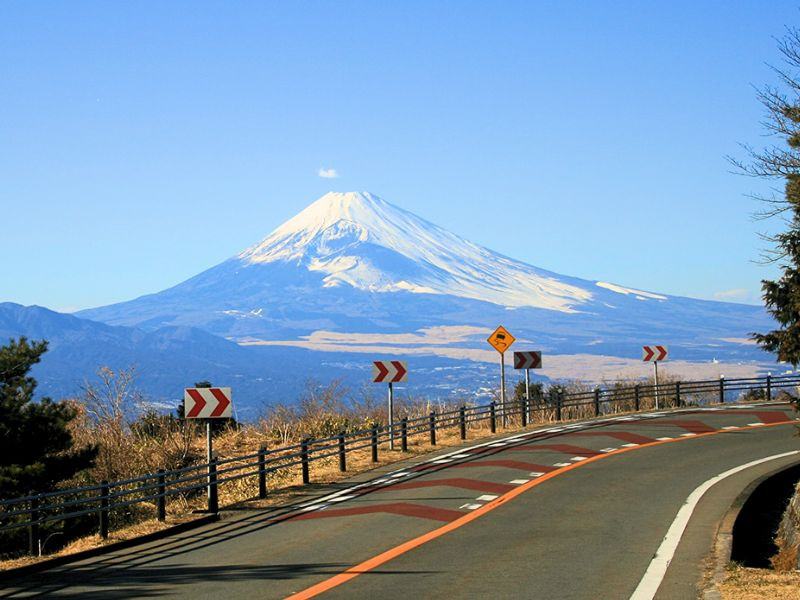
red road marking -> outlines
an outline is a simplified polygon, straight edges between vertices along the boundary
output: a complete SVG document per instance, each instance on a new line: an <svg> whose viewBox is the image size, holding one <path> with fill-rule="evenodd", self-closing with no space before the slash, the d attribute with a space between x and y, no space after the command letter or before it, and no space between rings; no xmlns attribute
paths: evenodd
<svg viewBox="0 0 800 600"><path fill-rule="evenodd" d="M410 481L396 484L389 486L377 488L377 491L388 491L431 487L442 486L454 487L484 492L490 492L502 494L509 491L515 487L514 485L495 483L472 479L462 478L443 478L443 479L416 481Z"/></svg>
<svg viewBox="0 0 800 600"><path fill-rule="evenodd" d="M463 511L438 508L410 503L389 503L380 505L329 510L319 510L290 517L286 520L305 520L360 515L378 513L387 513L434 520L445 522L450 522L464 515Z"/></svg>
<svg viewBox="0 0 800 600"><path fill-rule="evenodd" d="M439 464L428 463L420 465L408 470L415 472L440 468L462 468L483 467L498 466L513 469L527 471L548 472L554 470L555 467L513 460L487 460L481 459L466 462ZM507 450L510 448L505 448L502 450Z"/></svg>
<svg viewBox="0 0 800 600"><path fill-rule="evenodd" d="M553 450L567 454L589 456L600 454L599 451L577 446L564 444L542 444L538 445L533 445L511 446L506 449L513 451L520 450L528 451L543 450Z"/></svg>
<svg viewBox="0 0 800 600"><path fill-rule="evenodd" d="M691 433L708 433L716 431L716 429L698 420L674 420L670 419L666 420L662 419L652 420L654 421L645 420L636 422L637 425L660 425L664 424L669 425L673 425L682 428Z"/></svg>
<svg viewBox="0 0 800 600"><path fill-rule="evenodd" d="M615 438L627 442L627 443L646 444L656 441L652 438L632 433L612 431L580 431L578 432L570 432L563 434L570 436L606 436Z"/></svg>
<svg viewBox="0 0 800 600"><path fill-rule="evenodd" d="M787 417L785 413L778 411L755 411L733 410L715 410L710 414L729 414L733 415L737 414L748 415L753 415L759 418L763 423L777 423L786 421Z"/></svg>
<svg viewBox="0 0 800 600"><path fill-rule="evenodd" d="M496 499L469 513L462 513L461 517L422 535L407 541L347 569L341 573L291 595L286 600L306 600L340 585L428 542L442 536L475 520L531 489L554 477L605 458L646 447L672 443L685 442L692 438L681 437L668 440L654 441L644 446L618 449L612 452L601 454L556 470L551 467L551 472L517 487ZM750 427L741 427L731 430L717 430L699 435L703 437L750 429ZM767 425L795 424L795 420Z"/></svg>
<svg viewBox="0 0 800 600"><path fill-rule="evenodd" d="M469 462L446 465L456 468L485 467L497 466L520 470L528 471L547 472L555 470L555 467L513 460L477 460Z"/></svg>

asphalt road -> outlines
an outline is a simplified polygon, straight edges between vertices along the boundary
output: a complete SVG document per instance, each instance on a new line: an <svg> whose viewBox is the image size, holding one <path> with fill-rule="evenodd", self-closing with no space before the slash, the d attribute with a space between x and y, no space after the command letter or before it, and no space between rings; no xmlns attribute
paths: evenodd
<svg viewBox="0 0 800 600"><path fill-rule="evenodd" d="M787 404L716 410L693 409L533 430L379 470L338 487L337 493L283 509L226 513L221 522L169 538L4 583L1 596L107 599L139 597L256 598L312 597L318 591L322 598L489 598L630 599L681 507L695 488L718 474L754 460L800 449L794 426L795 415ZM688 524L655 597L661 599L695 598L718 523L742 489L761 475L800 461L796 454L746 469L717 483L702 497Z"/></svg>

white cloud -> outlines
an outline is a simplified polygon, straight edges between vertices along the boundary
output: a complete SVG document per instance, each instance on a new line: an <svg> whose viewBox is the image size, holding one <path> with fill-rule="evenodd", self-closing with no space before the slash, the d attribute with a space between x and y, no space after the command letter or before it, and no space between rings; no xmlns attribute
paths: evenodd
<svg viewBox="0 0 800 600"><path fill-rule="evenodd" d="M321 167L318 171L318 176L324 178L338 178L339 176L335 168L330 168L326 169Z"/></svg>
<svg viewBox="0 0 800 600"><path fill-rule="evenodd" d="M726 301L743 302L752 300L750 290L746 288L736 288L734 289L726 290L715 292L712 295L715 300Z"/></svg>

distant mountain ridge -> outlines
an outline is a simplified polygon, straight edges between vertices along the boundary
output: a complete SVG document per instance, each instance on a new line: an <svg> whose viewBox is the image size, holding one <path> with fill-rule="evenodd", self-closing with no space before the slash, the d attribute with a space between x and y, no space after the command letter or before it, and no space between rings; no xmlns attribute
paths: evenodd
<svg viewBox="0 0 800 600"><path fill-rule="evenodd" d="M116 371L133 368L135 386L156 409L171 411L181 402L184 388L203 380L233 387L234 403L237 419L253 420L277 404L293 404L304 392L308 382L316 381L324 385L338 378L355 391L369 378L372 369L368 357L357 354L325 353L323 361L318 353L300 348L243 347L198 329L187 327L166 327L150 332L122 326L111 326L36 306L24 306L13 303L0 303L0 345L23 336L33 340L47 340L50 348L31 372L38 382L37 397L48 396L57 399L80 396L86 383L98 384L97 373L101 367L109 367ZM446 377L437 374L436 369L457 365L456 361L422 357L415 360L415 391L435 397L467 390L466 397L476 393L470 382L486 378L474 376L481 371L482 366L447 373Z"/></svg>
<svg viewBox="0 0 800 600"><path fill-rule="evenodd" d="M668 343L679 357L691 360L718 358L770 361L770 357L745 341L750 332L772 327L772 321L761 307L677 297L608 283L564 276L517 261L470 242L366 192L330 193L325 195L245 251L167 290L118 304L83 311L78 315L111 324L133 326L148 330L177 325L197 327L232 340L303 343L318 332L350 333L354 335L407 333L433 327L491 327L501 324L546 352L562 354L582 353L627 357L639 356L642 343ZM460 343L476 348L485 347L485 340L478 335Z"/></svg>
<svg viewBox="0 0 800 600"><path fill-rule="evenodd" d="M371 360L399 357L409 362L409 383L397 391L436 398L487 399L497 390L497 353L485 343L489 333L501 323L519 339L512 350L542 350L544 369L535 376L599 381L620 376L641 377L650 372L641 363L642 344L668 344L672 369L681 361L702 376L745 375L774 368L774 360L747 339L751 331L764 331L775 326L762 307L696 300L560 275L501 255L463 239L369 193L330 193L237 255L169 289L125 302L67 315L40 308L0 302L0 342L21 335L50 341L50 350L34 370L42 393L58 397L76 395L101 365L119 369L135 366L139 388L157 405L170 408L180 401L183 388L203 379L232 387L239 418L252 419L269 406L299 399L309 378L323 383L340 378L358 393L377 393L370 383Z"/></svg>

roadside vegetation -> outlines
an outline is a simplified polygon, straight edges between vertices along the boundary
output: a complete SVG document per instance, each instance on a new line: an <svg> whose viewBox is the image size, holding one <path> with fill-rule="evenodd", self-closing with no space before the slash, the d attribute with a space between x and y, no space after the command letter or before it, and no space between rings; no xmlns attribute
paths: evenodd
<svg viewBox="0 0 800 600"><path fill-rule="evenodd" d="M58 416L64 442L51 453L70 468L61 471L59 476L36 481L37 488L28 479L5 488L0 498L10 498L29 493L78 487L102 481L118 481L165 469L176 469L205 462L205 431L202 422L183 418L181 407L168 414L153 410L146 397L137 391L133 370L100 369L95 383L86 383L80 396L60 402L31 400L36 383L27 374L34 361L17 361L16 388L0 388L15 399L22 415L36 415L40 404ZM214 450L222 458L251 454L263 444L270 450L297 443L303 438L325 438L343 432L363 431L375 423L385 425L388 419L384 397L376 398L369 387L353 391L338 380L324 384L308 381L297 404L271 407L252 423L239 423L230 418L213 423ZM140 503L110 512L110 539L100 540L95 515L71 520L69 525L50 525L42 530L40 554L69 553L161 529L196 517L192 512L205 509L206 500L203 488L169 499L166 524L157 521L155 504ZM310 488L303 486L299 467L269 473L267 499L259 499L257 477L247 477L219 486L221 507L247 502L250 507L264 507L282 503ZM577 382L531 383L532 425L556 421L556 399L578 393L591 394L593 387ZM335 455L311 464L312 484L326 484L375 467L368 447L348 453L348 473L340 473ZM411 419L456 409L466 402L442 402L396 394L395 401L396 418L406 416ZM26 529L0 536L0 569L30 562ZM426 434L409 437L408 454L390 450L386 444L381 445L379 465L388 463L433 450ZM0 355L27 353L38 359L47 344L22 340L0 350ZM562 407L563 421L594 417L594 406L590 404ZM461 443L458 426L437 430L437 449ZM603 382L610 401L638 382L622 381ZM485 420L468 424L467 439L476 439L489 434L489 421ZM717 402L717 393L683 397L687 405ZM509 402L518 402L525 397L525 384L521 380L509 389ZM656 400L650 393L642 393L641 409L653 409ZM616 412L633 411L633 400L626 400L614 408ZM750 400L762 399L764 390L755 389L741 399ZM508 430L521 427L520 415L509 416ZM24 472L27 467L18 464L3 474ZM21 463L22 455L12 450L6 454ZM678 380L665 377L659 382L669 386Z"/></svg>

